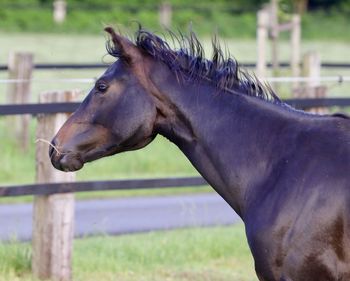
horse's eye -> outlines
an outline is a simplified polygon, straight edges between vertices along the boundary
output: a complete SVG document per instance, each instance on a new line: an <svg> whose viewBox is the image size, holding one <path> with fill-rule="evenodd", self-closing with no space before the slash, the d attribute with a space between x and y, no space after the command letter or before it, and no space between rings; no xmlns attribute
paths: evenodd
<svg viewBox="0 0 350 281"><path fill-rule="evenodd" d="M107 84L103 83L98 83L96 86L97 90L102 93L103 93L107 90L108 86Z"/></svg>

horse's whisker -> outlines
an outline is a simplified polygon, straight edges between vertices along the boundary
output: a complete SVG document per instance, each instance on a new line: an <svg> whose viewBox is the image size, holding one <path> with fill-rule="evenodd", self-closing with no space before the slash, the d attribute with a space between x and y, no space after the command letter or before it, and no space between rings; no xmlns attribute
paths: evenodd
<svg viewBox="0 0 350 281"><path fill-rule="evenodd" d="M42 142L46 143L50 146L56 151L58 155L62 155L66 153L64 153L60 152L58 148L49 141L45 139L39 138L37 139L36 139L35 143Z"/></svg>

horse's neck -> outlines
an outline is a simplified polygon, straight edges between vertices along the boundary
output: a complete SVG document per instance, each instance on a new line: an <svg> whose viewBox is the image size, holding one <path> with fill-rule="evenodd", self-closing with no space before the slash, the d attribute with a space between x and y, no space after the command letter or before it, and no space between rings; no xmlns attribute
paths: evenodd
<svg viewBox="0 0 350 281"><path fill-rule="evenodd" d="M215 92L215 88L210 90L204 88L189 87L185 89L164 87L160 90L166 97L169 106L173 108L177 115L169 118L159 125L158 132L176 144L183 152L195 167L216 191L235 209L238 214L243 215L247 189L255 185L268 173L270 157L274 148L274 144L272 134L276 134L285 127L285 118L279 118L278 113L269 114L269 110L276 106L264 101L251 97ZM257 103L251 106L250 102Z"/></svg>

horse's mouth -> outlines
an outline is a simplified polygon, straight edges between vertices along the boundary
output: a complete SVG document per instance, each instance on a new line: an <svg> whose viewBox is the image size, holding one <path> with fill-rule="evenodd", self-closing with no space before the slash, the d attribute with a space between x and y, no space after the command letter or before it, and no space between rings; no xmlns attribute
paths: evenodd
<svg viewBox="0 0 350 281"><path fill-rule="evenodd" d="M81 158L79 154L71 153L67 152L67 153L58 154L54 155L51 156L51 162L54 167L59 170L66 172L71 172L79 170L84 166L84 162L82 158Z"/></svg>
<svg viewBox="0 0 350 281"><path fill-rule="evenodd" d="M71 151L59 152L52 148L49 149L49 154L52 164L56 169L67 172L71 172L79 170L83 167L85 163L94 161L98 159L116 154L121 152L139 149L139 148L143 147L152 141L156 137L153 135L135 144L127 144L111 145L107 145L100 147L96 147L90 146L89 150L83 151Z"/></svg>
<svg viewBox="0 0 350 281"><path fill-rule="evenodd" d="M73 172L79 170L83 167L85 163L94 161L100 158L118 153L118 148L115 146L111 146L105 149L92 149L83 153L79 152L71 152L71 151L59 153L53 152L50 151L50 156L52 164L56 169L67 172Z"/></svg>
<svg viewBox="0 0 350 281"><path fill-rule="evenodd" d="M105 148L93 149L85 153L83 157L82 158L84 162L84 163L89 162L91 162L104 157L113 155L121 151L119 147L115 145L113 145Z"/></svg>

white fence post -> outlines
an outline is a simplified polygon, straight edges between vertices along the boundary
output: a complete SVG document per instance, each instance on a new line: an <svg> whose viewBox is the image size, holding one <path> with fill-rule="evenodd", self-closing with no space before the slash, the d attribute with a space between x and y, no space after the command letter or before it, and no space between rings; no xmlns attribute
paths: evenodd
<svg viewBox="0 0 350 281"><path fill-rule="evenodd" d="M161 26L166 28L170 28L171 27L172 15L172 7L170 3L166 2L162 2L159 7L159 21Z"/></svg>
<svg viewBox="0 0 350 281"><path fill-rule="evenodd" d="M303 76L311 78L311 81L307 82L302 92L302 97L313 98L326 98L327 89L325 86L321 86L320 78L321 76L321 62L319 54L316 52L309 52L303 56ZM309 110L315 113L324 114L329 111L325 108L313 108Z"/></svg>
<svg viewBox="0 0 350 281"><path fill-rule="evenodd" d="M55 0L53 3L53 16L54 22L60 24L64 22L66 17L66 14L67 4L65 0Z"/></svg>
<svg viewBox="0 0 350 281"><path fill-rule="evenodd" d="M301 38L300 15L296 14L295 13L292 17L292 26L290 43L291 45L291 57L290 61L292 72L292 77L296 77L300 76L300 52ZM293 89L294 89L298 88L299 84L300 83L295 82L294 84L293 82Z"/></svg>
<svg viewBox="0 0 350 281"><path fill-rule="evenodd" d="M270 11L269 15L270 29L271 49L271 54L272 70L273 76L275 76L279 75L279 61L278 42L279 32L278 11L278 1L276 0L271 0L270 5Z"/></svg>
<svg viewBox="0 0 350 281"><path fill-rule="evenodd" d="M257 70L257 76L262 78L266 77L266 53L268 36L269 20L269 13L266 7L263 9L258 11L257 15L258 19L257 34L257 67L256 72Z"/></svg>

